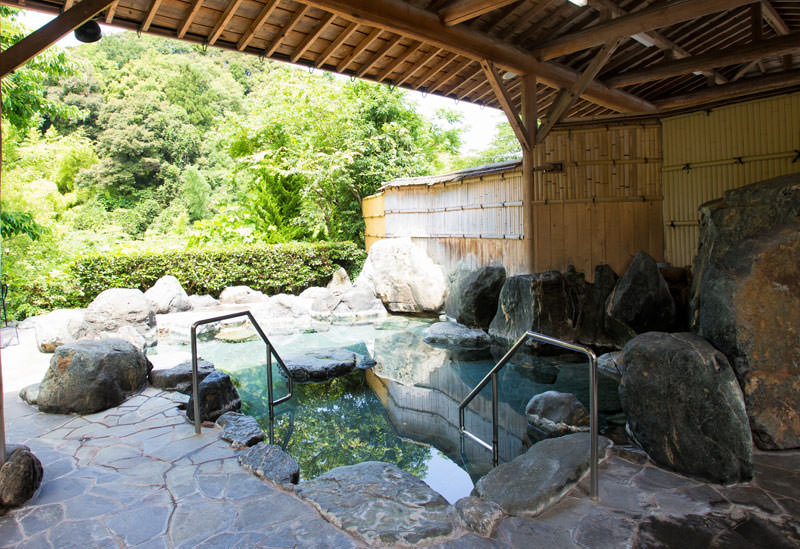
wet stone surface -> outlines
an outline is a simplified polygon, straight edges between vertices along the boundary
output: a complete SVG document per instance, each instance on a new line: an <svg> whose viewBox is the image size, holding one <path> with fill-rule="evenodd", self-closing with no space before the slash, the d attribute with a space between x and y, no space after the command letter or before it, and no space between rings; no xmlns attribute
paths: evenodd
<svg viewBox="0 0 800 549"><path fill-rule="evenodd" d="M216 423L223 428L221 438L229 442L232 447L237 449L249 447L264 440L264 433L255 418L236 412L226 412L217 419Z"/></svg>

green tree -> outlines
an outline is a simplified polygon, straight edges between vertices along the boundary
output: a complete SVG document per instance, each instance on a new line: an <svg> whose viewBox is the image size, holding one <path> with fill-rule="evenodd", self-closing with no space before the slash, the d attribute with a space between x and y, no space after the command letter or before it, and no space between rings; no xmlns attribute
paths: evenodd
<svg viewBox="0 0 800 549"><path fill-rule="evenodd" d="M210 186L201 172L195 166L191 166L184 171L181 177L181 192L186 204L186 208L188 212L190 221L196 221L205 218L208 214L208 200L211 190Z"/></svg>

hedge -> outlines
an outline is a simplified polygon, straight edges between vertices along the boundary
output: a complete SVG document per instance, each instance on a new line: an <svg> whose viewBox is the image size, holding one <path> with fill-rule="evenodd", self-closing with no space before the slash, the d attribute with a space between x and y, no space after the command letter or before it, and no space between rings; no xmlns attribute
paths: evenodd
<svg viewBox="0 0 800 549"><path fill-rule="evenodd" d="M189 294L209 294L216 297L228 286L245 285L270 295L281 293L298 293L311 286L324 286L338 267L343 267L352 278L359 272L366 258L365 252L351 242L295 243L224 248L209 248L193 250L133 251L83 256L72 263L69 269L81 289L82 307L86 305L105 289L118 287L148 290L161 276L174 275Z"/></svg>

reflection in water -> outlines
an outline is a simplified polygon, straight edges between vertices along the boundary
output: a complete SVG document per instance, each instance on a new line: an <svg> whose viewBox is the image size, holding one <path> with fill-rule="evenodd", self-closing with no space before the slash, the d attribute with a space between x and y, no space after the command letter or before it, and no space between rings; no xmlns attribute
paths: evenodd
<svg viewBox="0 0 800 549"><path fill-rule="evenodd" d="M394 316L379 326L334 327L328 332L284 335L272 338L278 352L283 355L305 350L339 347L370 355L378 362L373 370L359 371L323 384L295 385L295 397L276 408L273 439L299 461L302 479L311 479L334 467L372 460L392 462L423 479L452 502L469 494L475 481L491 468L491 452L466 439L462 448L458 425L458 404L487 373L497 360L486 352L458 353L429 346L421 340L429 322ZM573 393L588 406L589 376L585 359L577 355L540 357L520 353L499 373L499 440L501 461L509 461L527 449L525 406L533 395L549 390ZM233 376L243 402L243 412L255 416L268 433L269 429L264 345L259 341L234 344L206 340L200 344L200 354ZM491 441L491 386L487 386L468 408L465 415L467 429L487 441ZM600 411L612 412L619 409L615 382L600 376ZM274 367L275 398L286 394L286 383Z"/></svg>

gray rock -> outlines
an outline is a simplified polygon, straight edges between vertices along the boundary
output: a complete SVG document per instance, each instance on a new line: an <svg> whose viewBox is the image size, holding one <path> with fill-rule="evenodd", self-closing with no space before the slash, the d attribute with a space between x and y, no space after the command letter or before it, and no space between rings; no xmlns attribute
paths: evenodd
<svg viewBox="0 0 800 549"><path fill-rule="evenodd" d="M101 292L87 307L84 319L87 337L96 337L106 334L114 334L124 327L129 326L134 328L149 342L155 339L155 313L151 305L140 290L115 288Z"/></svg>
<svg viewBox="0 0 800 549"><path fill-rule="evenodd" d="M433 324L425 330L423 340L430 345L437 347L452 349L483 349L490 346L491 340L485 331L478 329L470 329L463 325L450 322L439 322Z"/></svg>
<svg viewBox="0 0 800 549"><path fill-rule="evenodd" d="M191 385L192 381L192 365L191 361L185 361L171 368L165 369L154 369L150 371L149 376L150 384L154 387L169 391L177 391L183 393L189 393L192 389ZM202 381L205 377L215 370L214 364L202 359L198 359L198 382Z"/></svg>
<svg viewBox="0 0 800 549"><path fill-rule="evenodd" d="M25 446L9 446L6 450L6 459L0 468L0 516L9 508L20 507L32 497L40 485L43 477L43 470L40 460Z"/></svg>
<svg viewBox="0 0 800 549"><path fill-rule="evenodd" d="M479 480L472 494L496 503L508 514L533 516L537 514L559 499L577 484L590 467L590 440L589 433L576 433L557 438L548 439L535 444L524 454L507 463L501 464ZM601 458L610 446L612 442L604 437L599 438L599 450Z"/></svg>
<svg viewBox="0 0 800 549"><path fill-rule="evenodd" d="M570 270L563 275L557 271L507 277L500 294L496 315L489 326L489 335L502 345L509 346L516 342L526 331L530 330L554 337L571 341L575 340L580 313L586 289L583 275ZM539 343L532 346L539 347Z"/></svg>
<svg viewBox="0 0 800 549"><path fill-rule="evenodd" d="M447 282L443 269L433 261L423 249L417 246L407 237L378 240L371 246L367 259L356 282L356 286L372 288L389 311L410 313L437 312L443 307L447 286Z"/></svg>
<svg viewBox="0 0 800 549"><path fill-rule="evenodd" d="M148 373L152 366L142 352L126 341L114 338L102 340L83 340L58 347L51 359L49 368L39 387L37 402L39 409L44 412L89 414L118 405L124 401L126 397L142 388L146 384Z"/></svg>
<svg viewBox="0 0 800 549"><path fill-rule="evenodd" d="M332 291L338 293L352 287L352 285L349 276L344 268L339 267L333 274L327 285L327 289Z"/></svg>
<svg viewBox="0 0 800 549"><path fill-rule="evenodd" d="M192 310L215 308L219 306L220 302L216 299L211 296L206 294L207 295L193 295L189 296L189 302Z"/></svg>
<svg viewBox="0 0 800 549"><path fill-rule="evenodd" d="M217 418L216 423L223 428L221 438L231 443L231 446L236 449L249 447L264 440L264 433L255 418L235 412L226 412Z"/></svg>
<svg viewBox="0 0 800 549"><path fill-rule="evenodd" d="M711 513L703 515L690 514L679 516L656 515L648 517L639 524L631 544L634 549L686 547L712 547L743 548L768 547L774 549L792 549L800 546L800 535L796 525L790 521L762 517L746 512L741 516L726 515L721 513Z"/></svg>
<svg viewBox="0 0 800 549"><path fill-rule="evenodd" d="M190 310L192 307L188 296L177 278L171 275L166 275L157 280L155 284L144 293L145 297L152 306L156 314L170 313Z"/></svg>
<svg viewBox="0 0 800 549"><path fill-rule="evenodd" d="M613 346L613 340L605 331L605 305L619 279L615 271L608 265L597 265L595 269L593 283L587 285L586 298L583 305L578 328L578 341L584 344L604 347Z"/></svg>
<svg viewBox="0 0 800 549"><path fill-rule="evenodd" d="M47 314L37 317L34 324L37 346L40 352L51 353L59 346L67 343L71 343L86 335L86 329L84 325L85 309L57 309Z"/></svg>
<svg viewBox="0 0 800 549"><path fill-rule="evenodd" d="M341 300L333 310L333 317L335 321L342 322L357 322L381 319L387 317L387 312L382 301L377 297L371 287L365 287L352 287L344 289L339 295Z"/></svg>
<svg viewBox="0 0 800 549"><path fill-rule="evenodd" d="M589 414L585 407L573 394L554 391L546 391L531 398L526 407L526 414L528 422L528 436L535 441L588 430L589 426Z"/></svg>
<svg viewBox="0 0 800 549"><path fill-rule="evenodd" d="M293 380L298 383L317 382L322 382L348 374L356 368L366 369L375 365L374 361L357 353L343 349L325 349L323 350L313 350L300 354L293 354L282 357L287 368Z"/></svg>
<svg viewBox="0 0 800 549"><path fill-rule="evenodd" d="M721 483L727 483L750 480L753 473L752 443L741 389L725 356L700 337L688 333L670 334L651 332L636 337L625 346L623 357L623 377L619 388L620 400L628 418L628 429L650 457L658 464L682 473Z"/></svg>
<svg viewBox="0 0 800 549"><path fill-rule="evenodd" d="M262 442L261 441L239 455L238 459L243 468L251 472L260 478L279 484L297 484L299 480L299 464L279 446Z"/></svg>
<svg viewBox="0 0 800 549"><path fill-rule="evenodd" d="M473 496L469 496L458 500L455 504L456 517L464 528L484 537L492 537L496 527L504 518L505 514L500 506L493 502L484 500Z"/></svg>
<svg viewBox="0 0 800 549"><path fill-rule="evenodd" d="M297 495L313 504L326 520L353 535L360 537L367 544L381 546L393 545L414 546L424 543L429 543L450 535L454 529L450 506L442 496L434 491L418 478L392 464L380 462L364 462L356 465L335 468L315 479L306 481L297 488Z"/></svg>
<svg viewBox="0 0 800 549"><path fill-rule="evenodd" d="M800 330L800 176L796 174L756 183L727 192L723 198L701 206L700 244L694 266L695 274L691 304L692 319L698 332L727 356L743 389L747 412L756 444L763 449L787 449L800 447L800 350L796 336Z"/></svg>
<svg viewBox="0 0 800 549"><path fill-rule="evenodd" d="M499 295L506 278L506 269L501 266L489 266L474 270L459 269L455 274L449 289L445 305L446 315L469 328L487 330L497 310Z"/></svg>
<svg viewBox="0 0 800 549"><path fill-rule="evenodd" d="M214 370L205 377L198 385L200 418L204 421L214 421L225 412L234 411L239 411L241 407L241 400L229 376L222 372ZM192 395L186 407L187 416L190 420L194 421L194 401L195 395Z"/></svg>
<svg viewBox="0 0 800 549"><path fill-rule="evenodd" d="M31 385L27 386L20 390L19 397L24 401L33 406L36 406L38 403L38 399L39 389L40 383L36 383Z"/></svg>
<svg viewBox="0 0 800 549"><path fill-rule="evenodd" d="M623 363L622 358L624 354L620 351L615 351L613 352L605 353L597 357L598 372L619 381L622 377L623 367Z"/></svg>
<svg viewBox="0 0 800 549"><path fill-rule="evenodd" d="M616 284L606 303L605 329L616 345L621 348L629 340L638 334L650 331L670 331L675 323L675 304L666 282L660 272L654 259L644 252L638 252L623 276Z"/></svg>
<svg viewBox="0 0 800 549"><path fill-rule="evenodd" d="M268 301L270 299L266 295L247 286L234 286L225 288L221 293L219 297L219 302L223 304L236 304Z"/></svg>
<svg viewBox="0 0 800 549"><path fill-rule="evenodd" d="M310 287L300 293L298 297L311 300L311 311L332 312L342 300L340 294L336 294L327 288L315 287Z"/></svg>

